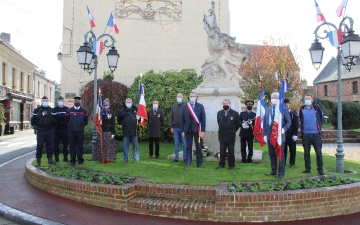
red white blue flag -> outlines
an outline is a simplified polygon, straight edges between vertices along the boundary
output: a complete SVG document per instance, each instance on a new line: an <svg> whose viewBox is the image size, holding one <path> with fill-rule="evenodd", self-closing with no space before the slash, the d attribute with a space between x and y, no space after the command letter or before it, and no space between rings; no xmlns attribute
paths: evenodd
<svg viewBox="0 0 360 225"><path fill-rule="evenodd" d="M87 8L88 15L90 22L90 24L92 28L95 27L95 23L94 18L91 13L88 7Z"/></svg>
<svg viewBox="0 0 360 225"><path fill-rule="evenodd" d="M328 35L330 43L335 47L339 47L337 46L341 45L342 39L342 30L340 29L338 30L336 30L328 32Z"/></svg>
<svg viewBox="0 0 360 225"><path fill-rule="evenodd" d="M317 22L324 22L326 21L324 16L321 11L319 5L318 5L316 0L315 0L316 12Z"/></svg>
<svg viewBox="0 0 360 225"><path fill-rule="evenodd" d="M111 14L108 21L107 26L113 27L116 34L120 33L119 32L119 29L112 14L111 12Z"/></svg>
<svg viewBox="0 0 360 225"><path fill-rule="evenodd" d="M342 1L338 7L336 11L338 17L341 17L343 15L343 11L346 9L348 0L342 0Z"/></svg>
<svg viewBox="0 0 360 225"><path fill-rule="evenodd" d="M96 56L99 56L102 52L104 48L104 42L98 41L93 41L92 45L93 51Z"/></svg>
<svg viewBox="0 0 360 225"><path fill-rule="evenodd" d="M266 108L264 91L263 87L263 83L260 79L260 89L258 97L256 115L254 129L254 133L256 140L260 143L262 147L265 145L265 142L263 138L264 134L263 129L263 122L265 114L265 110Z"/></svg>
<svg viewBox="0 0 360 225"><path fill-rule="evenodd" d="M141 124L144 128L148 120L146 107L145 96L145 88L144 84L140 81L139 87L138 100L139 104L138 105L137 116L141 118Z"/></svg>
<svg viewBox="0 0 360 225"><path fill-rule="evenodd" d="M102 134L102 109L103 103L102 96L100 88L99 89L98 100L96 114L95 119L95 123L98 130L98 133L101 134Z"/></svg>

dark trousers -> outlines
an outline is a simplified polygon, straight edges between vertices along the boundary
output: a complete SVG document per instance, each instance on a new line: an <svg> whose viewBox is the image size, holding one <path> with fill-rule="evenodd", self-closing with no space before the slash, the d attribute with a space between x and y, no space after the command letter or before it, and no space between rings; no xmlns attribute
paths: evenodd
<svg viewBox="0 0 360 225"><path fill-rule="evenodd" d="M296 157L296 141L293 140L292 137L288 137L290 138L286 138L285 142L284 157L285 161L285 165L286 165L288 149L289 149L290 157L290 166L291 166L295 165Z"/></svg>
<svg viewBox="0 0 360 225"><path fill-rule="evenodd" d="M270 157L271 165L271 173L276 173L278 157L277 157L275 149L272 144L268 143L268 152ZM285 168L284 151L284 142L282 142L282 159L279 163L279 170L278 175L284 175L285 173Z"/></svg>
<svg viewBox="0 0 360 225"><path fill-rule="evenodd" d="M235 162L234 147L235 143L233 142L220 142L220 157L219 166L224 167L225 167L225 162L226 150L227 148L229 153L228 158L228 166L231 168L235 167Z"/></svg>
<svg viewBox="0 0 360 225"><path fill-rule="evenodd" d="M70 131L69 134L69 138L70 154L71 158L70 162L75 163L76 161L76 156L77 158L79 163L83 163L84 162L83 155L83 147L84 135L84 131Z"/></svg>
<svg viewBox="0 0 360 225"><path fill-rule="evenodd" d="M311 162L310 155L311 145L313 145L315 150L316 155L317 167L318 172L323 172L323 168L322 151L322 139L320 133L316 133L318 134L303 134L302 138L302 142L304 150L304 156L305 166L306 170L311 170Z"/></svg>
<svg viewBox="0 0 360 225"><path fill-rule="evenodd" d="M69 134L68 133L68 129L66 128L57 128L55 129L54 142L54 155L57 156L60 154L60 150L59 145L61 139L62 145L62 152L64 156L67 156L68 154L68 144L69 146L68 138Z"/></svg>
<svg viewBox="0 0 360 225"><path fill-rule="evenodd" d="M202 151L201 146L199 142L199 134L197 133L187 133L185 134L186 142L186 149L187 153L186 165L189 166L192 164L192 144L193 140L194 140L196 148L196 158L197 166L202 166L203 159L202 155Z"/></svg>
<svg viewBox="0 0 360 225"><path fill-rule="evenodd" d="M253 153L253 139L255 138L246 138L242 137L240 138L241 146L241 151L242 161L245 163L247 158L248 160L252 159ZM248 147L248 155L246 158L246 144Z"/></svg>
<svg viewBox="0 0 360 225"><path fill-rule="evenodd" d="M42 157L42 149L44 145L44 143L46 144L46 148L47 158L52 157L53 151L53 147L54 131L54 127L53 129L47 130L42 130L38 129L37 132L37 142L36 153L36 157L37 159L41 159Z"/></svg>
<svg viewBox="0 0 360 225"><path fill-rule="evenodd" d="M149 156L153 156L153 145L155 142L155 153L156 157L159 157L159 144L160 138L158 137L149 137Z"/></svg>

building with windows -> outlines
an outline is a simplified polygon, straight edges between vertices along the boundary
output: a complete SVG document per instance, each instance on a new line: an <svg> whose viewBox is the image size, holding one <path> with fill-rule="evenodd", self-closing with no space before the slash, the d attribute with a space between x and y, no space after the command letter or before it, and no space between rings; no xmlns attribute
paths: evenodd
<svg viewBox="0 0 360 225"><path fill-rule="evenodd" d="M323 69L318 75L313 82L315 87L315 97L322 99L327 99L334 102L337 102L338 96L338 81L337 60L333 56ZM355 66L350 72L342 66L341 67L342 70L341 73L342 97L343 101L349 101L360 102L360 97L359 89L358 87L360 83L360 66Z"/></svg>
<svg viewBox="0 0 360 225"><path fill-rule="evenodd" d="M49 101L49 106L54 108L55 104L55 81L48 78L43 74L42 75L39 71L35 70L34 73L34 107L37 107L41 105L41 99L43 96L47 96Z"/></svg>

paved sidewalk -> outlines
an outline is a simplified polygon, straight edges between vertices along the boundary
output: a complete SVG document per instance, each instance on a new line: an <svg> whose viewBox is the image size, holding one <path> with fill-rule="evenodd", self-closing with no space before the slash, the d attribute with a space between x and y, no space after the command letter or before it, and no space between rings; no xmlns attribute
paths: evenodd
<svg viewBox="0 0 360 225"><path fill-rule="evenodd" d="M0 141L2 141L18 138L28 136L35 136L34 131L33 129L25 129L22 131L18 131L18 130L13 134L11 134L0 136Z"/></svg>

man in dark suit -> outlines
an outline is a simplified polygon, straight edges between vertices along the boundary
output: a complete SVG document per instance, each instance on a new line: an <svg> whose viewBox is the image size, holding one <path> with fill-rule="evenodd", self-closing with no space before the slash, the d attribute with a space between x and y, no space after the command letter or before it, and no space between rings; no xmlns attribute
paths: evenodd
<svg viewBox="0 0 360 225"><path fill-rule="evenodd" d="M256 113L252 112L252 108L254 104L254 101L250 100L246 100L245 103L247 110L240 113L241 129L239 135L240 136L241 150L242 162L245 163L252 163L253 149L253 141L254 137L253 130L254 122L256 117ZM246 155L246 144L248 148L248 155Z"/></svg>
<svg viewBox="0 0 360 225"><path fill-rule="evenodd" d="M279 93L275 92L271 94L271 102L272 106L271 107L267 107L265 114L263 123L264 135L264 141L268 143L268 149L271 162L271 172L265 175L276 175L277 162L277 158L276 151L273 145L269 143L271 135L273 124L275 113L276 105L280 103L278 97L279 99ZM291 120L289 114L287 110L283 110L282 123L282 157L284 154L285 131L287 131L291 125ZM284 157L280 160L279 166L279 170L278 177L281 178L284 176L285 172L285 162Z"/></svg>
<svg viewBox="0 0 360 225"><path fill-rule="evenodd" d="M298 131L298 126L299 124L298 119L298 115L296 111L290 109L290 103L289 99L284 99L284 106L286 106L289 113L289 115L291 119L291 124L290 128L286 131L286 136L284 154L285 164L286 166L288 148L289 146L290 159L290 163L289 167L294 169L296 158L296 143Z"/></svg>
<svg viewBox="0 0 360 225"><path fill-rule="evenodd" d="M152 105L153 103L153 109L147 111L148 121L148 127L149 147L149 158L151 159L153 156L153 145L155 142L155 155L157 159L160 159L159 150L159 144L160 140L161 128L164 123L164 115L163 111L158 108L159 104L158 100L153 100Z"/></svg>
<svg viewBox="0 0 360 225"><path fill-rule="evenodd" d="M186 104L183 108L182 123L182 134L186 139L186 146L187 155L186 164L186 168L190 168L192 161L192 142L194 138L196 149L196 160L198 168L202 168L202 164L203 160L202 155L202 149L200 143L200 137L204 138L205 134L206 120L206 116L204 106L201 104L196 102L196 93L191 91L189 98L190 102Z"/></svg>

